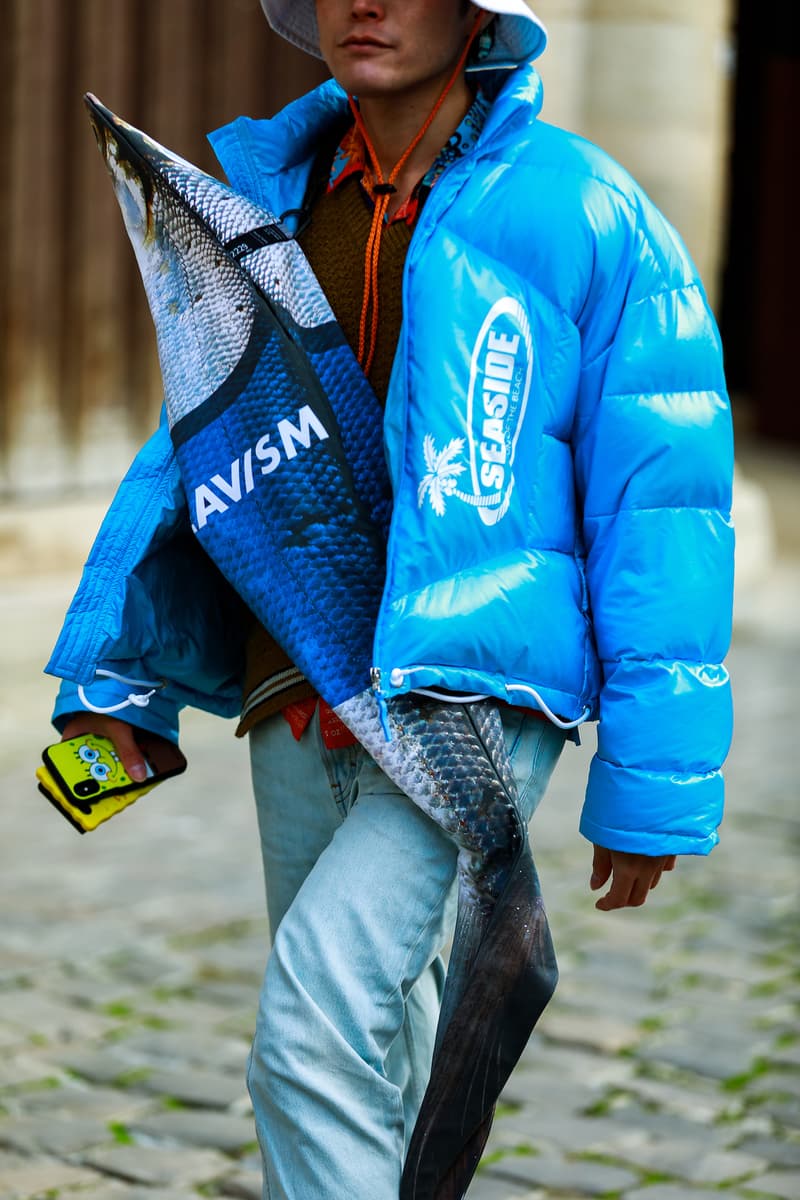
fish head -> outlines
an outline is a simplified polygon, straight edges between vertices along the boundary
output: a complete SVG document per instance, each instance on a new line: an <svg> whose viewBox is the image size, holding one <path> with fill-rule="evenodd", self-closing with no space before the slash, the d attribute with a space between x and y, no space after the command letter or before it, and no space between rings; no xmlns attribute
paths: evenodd
<svg viewBox="0 0 800 1200"><path fill-rule="evenodd" d="M101 153L106 162L143 280L155 326L169 426L208 399L224 383L244 355L253 327L260 299L250 277L224 246L247 230L263 225L269 214L116 116L90 94L85 99Z"/></svg>

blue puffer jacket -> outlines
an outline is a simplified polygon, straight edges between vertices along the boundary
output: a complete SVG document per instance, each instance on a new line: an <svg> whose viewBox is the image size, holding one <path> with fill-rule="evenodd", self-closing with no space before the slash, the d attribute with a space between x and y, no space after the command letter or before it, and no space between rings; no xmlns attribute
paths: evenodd
<svg viewBox="0 0 800 1200"><path fill-rule="evenodd" d="M404 278L404 322L389 391L385 428L395 499L386 588L375 640L375 661L384 695L421 687L484 693L543 710L565 726L599 717L598 752L592 763L580 830L599 845L643 853L707 853L716 842L724 795L721 771L731 732L730 684L722 662L730 640L733 544L730 510L732 439L718 334L695 269L675 233L626 173L597 148L538 119L542 90L535 70L514 71L497 97L475 153L452 164L431 193L411 243ZM86 685L93 704L112 706L132 688L97 672L169 682L146 706L119 713L137 723L176 736L178 708L185 703L234 714L242 662L234 600L193 545L168 436L162 428L140 454L108 515L48 670L66 679L56 716L80 708L74 685ZM280 214L300 206L321 126L342 113L343 93L330 82L267 122L241 118L211 138L233 187ZM187 563L175 569L175 547Z"/></svg>

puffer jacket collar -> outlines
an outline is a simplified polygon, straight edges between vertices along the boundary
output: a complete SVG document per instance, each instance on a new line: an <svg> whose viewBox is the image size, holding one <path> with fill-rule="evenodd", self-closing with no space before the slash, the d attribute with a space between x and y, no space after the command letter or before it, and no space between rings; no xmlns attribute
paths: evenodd
<svg viewBox="0 0 800 1200"><path fill-rule="evenodd" d="M334 80L329 80L291 104L270 120L240 117L210 134L209 140L225 173L233 188L281 216L302 204L316 148L325 130L346 114L347 95ZM501 133L504 138L513 137L515 130L528 124L541 110L543 95L541 79L533 66L526 65L511 73L499 72L482 80L482 85L496 96L476 150L492 145Z"/></svg>

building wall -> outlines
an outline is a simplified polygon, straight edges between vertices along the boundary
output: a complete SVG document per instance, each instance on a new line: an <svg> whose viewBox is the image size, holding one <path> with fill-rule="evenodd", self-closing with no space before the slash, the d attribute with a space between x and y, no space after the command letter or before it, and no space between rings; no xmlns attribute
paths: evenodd
<svg viewBox="0 0 800 1200"><path fill-rule="evenodd" d="M83 93L93 91L112 109L206 170L216 169L204 132L243 112L266 116L323 77L323 68L271 34L256 0L0 0L0 151L4 168L0 200L0 501L34 496L44 499L89 493L120 478L135 449L155 425L160 402L160 383L152 323L116 201L82 103Z"/></svg>
<svg viewBox="0 0 800 1200"><path fill-rule="evenodd" d="M0 194L0 502L33 496L47 499L105 489L122 474L133 452L156 422L160 383L151 322L129 244L80 99L90 89L115 110L200 166L215 169L203 132L241 112L266 116L322 77L321 68L271 35L255 0L0 0L0 153L9 173ZM717 288L724 207L729 49L729 0L537 0L536 8L550 28L551 44L540 65L546 86L545 117L596 140L628 167L682 232L714 298Z"/></svg>
<svg viewBox="0 0 800 1200"><path fill-rule="evenodd" d="M713 301L718 299L725 225L729 114L733 56L731 34L732 0L535 0L533 6L548 27L551 42L539 65L545 85L545 119L577 131L603 147L629 169L681 233L699 267Z"/></svg>

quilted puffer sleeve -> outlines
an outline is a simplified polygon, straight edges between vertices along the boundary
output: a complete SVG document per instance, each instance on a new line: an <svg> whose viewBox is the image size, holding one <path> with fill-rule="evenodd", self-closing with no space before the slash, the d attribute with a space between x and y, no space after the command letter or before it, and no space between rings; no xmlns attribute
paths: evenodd
<svg viewBox="0 0 800 1200"><path fill-rule="evenodd" d="M718 332L693 266L673 230L641 195L614 203L622 234L609 234L598 241L595 316L587 306L584 330L584 361L574 441L579 496L582 503L588 592L602 674L597 751L591 766L580 830L589 840L609 848L647 854L706 854L716 845L723 804L722 766L730 741L733 719L728 675L722 663L730 642L733 576L733 532L730 514L733 461L731 426Z"/></svg>
<svg viewBox="0 0 800 1200"><path fill-rule="evenodd" d="M146 708L128 707L114 715L169 738L176 737L178 710L189 704L229 718L238 715L243 671L244 642L252 621L242 602L191 534L184 492L166 425L163 421L136 457L117 491L96 538L55 647L44 671L68 682L62 684L53 718L60 728L67 714L89 706L80 702L76 685L84 686L91 704L107 708L144 689L118 680L163 681L167 685L152 698Z"/></svg>

